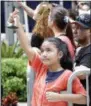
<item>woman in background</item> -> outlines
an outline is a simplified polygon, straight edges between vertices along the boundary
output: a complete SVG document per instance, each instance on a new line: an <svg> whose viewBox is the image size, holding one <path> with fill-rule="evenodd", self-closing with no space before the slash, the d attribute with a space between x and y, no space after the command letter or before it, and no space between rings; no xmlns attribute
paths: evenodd
<svg viewBox="0 0 91 106"><path fill-rule="evenodd" d="M43 43L44 38L46 38L54 35L52 30L50 30L52 29L48 27L48 17L51 7L52 9L52 4L50 4L47 2L42 2L39 4L38 5L35 9L36 10L34 10L26 5L19 1L18 0L18 5L19 3L20 7L24 9L28 15L36 21L36 22L33 29L31 39L31 45L34 47L40 48L42 41Z"/></svg>
<svg viewBox="0 0 91 106"><path fill-rule="evenodd" d="M73 39L73 35L69 20L68 16L68 12L65 8L58 6L54 7L53 7L50 12L48 20L48 24L51 29L53 30L55 37L58 37L59 38L67 44L68 48L69 51L71 56L72 60L74 60L75 52L75 44Z"/></svg>

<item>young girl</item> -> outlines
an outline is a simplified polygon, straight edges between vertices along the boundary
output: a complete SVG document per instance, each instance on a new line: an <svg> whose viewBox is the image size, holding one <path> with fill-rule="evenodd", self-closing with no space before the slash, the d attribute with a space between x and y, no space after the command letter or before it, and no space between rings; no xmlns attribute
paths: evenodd
<svg viewBox="0 0 91 106"><path fill-rule="evenodd" d="M26 12L31 18L35 20L35 24L33 29L32 32L30 43L32 47L34 47L35 50L39 53L40 53L40 47L44 39L46 38L54 35L52 30L48 27L48 17L50 10L50 9L52 6L50 3L46 2L42 2L38 4L38 7L37 5L34 11L31 7L29 7L21 2L20 1L18 2L20 5ZM29 102L27 103L30 103L32 93L34 78L35 75L34 70L33 72L31 68L28 64L27 66L27 70L28 74L27 73L29 80L30 78L31 83L28 84L29 87L27 91L29 92L27 92L28 94L31 90L30 96L29 98L29 93L27 98Z"/></svg>
<svg viewBox="0 0 91 106"><path fill-rule="evenodd" d="M59 38L67 44L68 48L69 51L72 59L74 60L75 52L74 53L75 49L75 44L73 38L72 30L69 22L68 15L68 11L64 8L60 6L55 6L57 7L53 7L50 12L48 22L48 26L53 30L55 37L58 37Z"/></svg>
<svg viewBox="0 0 91 106"><path fill-rule="evenodd" d="M26 53L29 59L29 63L33 68L36 73L35 81L33 89L33 95L32 100L31 102L32 106L68 106L67 101L78 104L86 104L86 93L83 87L78 78L75 78L75 80L73 82L72 88L73 94L62 94L61 92L67 89L67 85L68 79L72 73L70 70L72 70L72 64L71 60L66 44L58 38L51 38L45 39L42 45L41 46L41 53L40 55L35 52L32 48L28 42L28 38L27 38L20 22L19 17L17 13L19 11L15 10L14 14L13 12L9 19L10 22L14 22L12 21L15 17L17 22L18 28L19 29L16 29L17 34L20 41L22 47Z"/></svg>

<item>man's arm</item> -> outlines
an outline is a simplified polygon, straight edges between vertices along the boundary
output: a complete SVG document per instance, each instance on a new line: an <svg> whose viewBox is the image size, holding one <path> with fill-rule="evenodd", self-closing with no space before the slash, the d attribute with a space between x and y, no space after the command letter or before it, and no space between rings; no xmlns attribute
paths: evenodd
<svg viewBox="0 0 91 106"><path fill-rule="evenodd" d="M87 71L91 71L91 69L83 65L79 65L81 66L76 66L74 69L74 71L81 71L82 70ZM85 74L84 76L82 72L78 77L82 80L84 80L86 78Z"/></svg>
<svg viewBox="0 0 91 106"><path fill-rule="evenodd" d="M9 17L8 21L10 22L14 22L14 19L16 19L16 24L18 28L16 29L16 33L20 42L20 44L23 49L27 55L30 61L32 61L36 53L35 52L31 46L29 42L29 40L27 36L26 37L26 33L25 33L21 23L20 24L20 19L19 14L18 16L19 10L18 9L14 9L16 10L12 13L11 14Z"/></svg>

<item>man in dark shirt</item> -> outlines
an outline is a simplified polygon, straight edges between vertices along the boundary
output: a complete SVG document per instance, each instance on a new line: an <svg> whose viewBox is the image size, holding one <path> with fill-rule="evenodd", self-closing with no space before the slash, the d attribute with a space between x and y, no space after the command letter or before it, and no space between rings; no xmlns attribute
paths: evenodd
<svg viewBox="0 0 91 106"><path fill-rule="evenodd" d="M77 32L78 32L77 36L77 40L80 45L80 48L77 48L77 52L75 60L75 65L74 70L77 71L82 68L82 66L86 67L86 71L87 70L89 69L91 72L90 68L91 70L91 15L89 14L82 14L78 16L77 21L75 21L75 22L77 26ZM91 106L91 73L89 76L89 93L90 101L89 106ZM82 75L83 76L79 76L79 79L80 77L82 83L85 88L86 88L86 79L85 79L86 77ZM85 105L77 105L77 104L74 106L87 106Z"/></svg>

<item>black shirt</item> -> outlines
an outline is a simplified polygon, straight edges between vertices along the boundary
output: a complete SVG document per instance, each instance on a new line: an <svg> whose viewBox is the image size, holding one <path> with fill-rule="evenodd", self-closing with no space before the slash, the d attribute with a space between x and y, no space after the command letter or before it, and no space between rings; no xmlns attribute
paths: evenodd
<svg viewBox="0 0 91 106"><path fill-rule="evenodd" d="M40 35L33 34L31 38L31 45L32 47L36 47L40 49L40 47L44 40L45 39L39 36Z"/></svg>
<svg viewBox="0 0 91 106"><path fill-rule="evenodd" d="M75 63L76 61L76 66L83 65L89 68L91 68L91 44L85 47L80 49L80 52L79 50L77 57L76 55Z"/></svg>
<svg viewBox="0 0 91 106"><path fill-rule="evenodd" d="M85 66L89 68L91 68L91 44L87 46L80 49L77 55L75 60L76 66L84 65ZM90 73L89 80L89 90L90 102L89 106L91 106L91 75ZM81 82L86 89L86 80L81 80ZM73 106L88 106L86 105L80 105L76 104Z"/></svg>

